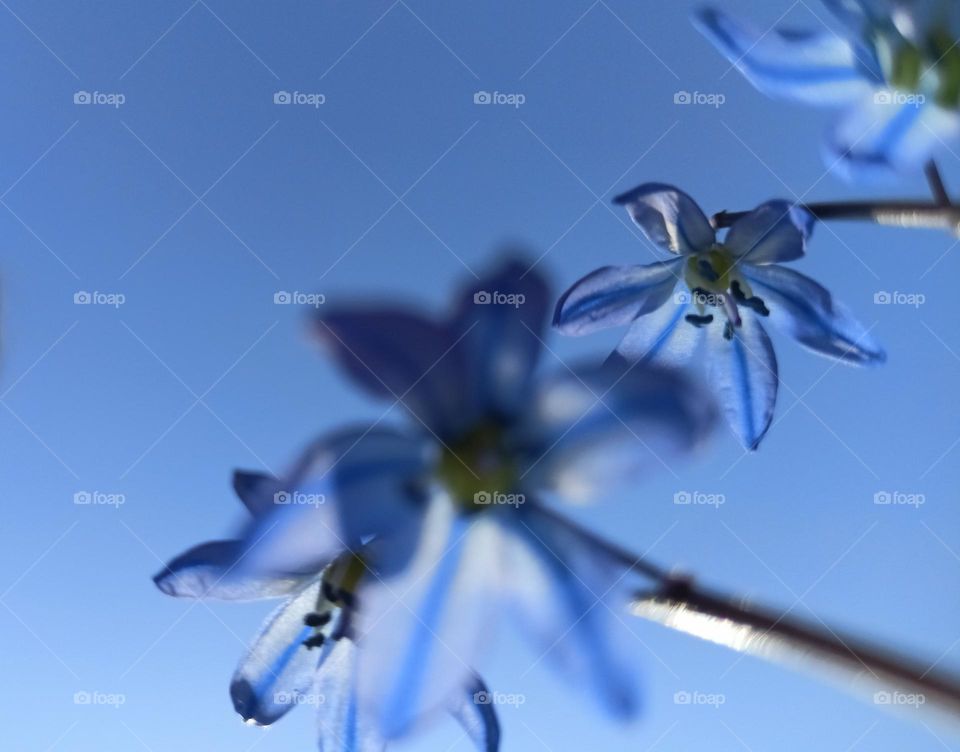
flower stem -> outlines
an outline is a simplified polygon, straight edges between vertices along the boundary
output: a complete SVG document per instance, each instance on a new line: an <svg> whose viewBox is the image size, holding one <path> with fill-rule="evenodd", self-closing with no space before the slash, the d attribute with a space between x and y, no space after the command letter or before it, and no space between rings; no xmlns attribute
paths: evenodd
<svg viewBox="0 0 960 752"><path fill-rule="evenodd" d="M770 661L809 671L813 669L838 680L847 690L889 710L916 710L932 711L960 726L960 678L934 670L934 666L838 632L821 622L816 624L790 616L788 612L746 603L741 599L699 587L691 578L679 576L605 539L564 517L543 508L545 513L593 549L606 555L629 570L654 580L654 588L636 593L630 609L633 614L676 630Z"/></svg>
<svg viewBox="0 0 960 752"><path fill-rule="evenodd" d="M955 724L960 724L960 678L934 670L934 665L925 665L919 661L840 633L823 624L814 624L765 607L747 604L735 598L697 587L691 581L678 579L646 593L639 593L631 609L635 615L744 653L809 671L815 668L839 681L847 690L889 710L913 711L921 709L934 712Z"/></svg>
<svg viewBox="0 0 960 752"><path fill-rule="evenodd" d="M871 221L881 225L914 228L942 229L960 237L960 206L956 205L947 206L927 201L903 201L824 202L805 204L799 204L820 221L838 220L848 220ZM729 227L738 219L750 213L721 211L714 215L713 224L717 229Z"/></svg>

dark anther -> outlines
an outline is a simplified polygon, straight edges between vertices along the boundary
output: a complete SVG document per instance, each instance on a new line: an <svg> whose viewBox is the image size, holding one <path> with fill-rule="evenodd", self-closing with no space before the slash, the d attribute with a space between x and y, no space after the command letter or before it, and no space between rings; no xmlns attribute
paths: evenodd
<svg viewBox="0 0 960 752"><path fill-rule="evenodd" d="M752 310L759 315L768 317L770 313L762 298L756 296L748 297L742 291L739 281L735 280L731 284L731 291L736 302Z"/></svg>
<svg viewBox="0 0 960 752"><path fill-rule="evenodd" d="M310 649L322 647L325 641L324 635L318 633L303 641L303 645L309 650Z"/></svg>
<svg viewBox="0 0 960 752"><path fill-rule="evenodd" d="M770 315L770 312L761 298L755 296L746 300L743 304L759 315L766 317Z"/></svg>
<svg viewBox="0 0 960 752"><path fill-rule="evenodd" d="M684 317L687 322L699 328L708 325L714 320L714 316L711 314L703 315L689 314Z"/></svg>
<svg viewBox="0 0 960 752"><path fill-rule="evenodd" d="M331 618L331 614L328 612L320 613L312 612L305 615L304 620L304 625L311 627L321 627L327 624Z"/></svg>
<svg viewBox="0 0 960 752"><path fill-rule="evenodd" d="M330 583L325 580L322 584L322 595L327 600L336 603L338 600L339 594L338 590Z"/></svg>
<svg viewBox="0 0 960 752"><path fill-rule="evenodd" d="M733 339L734 333L734 327L733 323L728 320L725 324L723 334L724 339L729 341Z"/></svg>
<svg viewBox="0 0 960 752"><path fill-rule="evenodd" d="M719 276L707 259L698 259L698 268L703 277L711 282L715 282L719 280Z"/></svg>
<svg viewBox="0 0 960 752"><path fill-rule="evenodd" d="M348 609L356 609L357 603L357 599L354 593L345 590L341 590L338 595L341 604Z"/></svg>

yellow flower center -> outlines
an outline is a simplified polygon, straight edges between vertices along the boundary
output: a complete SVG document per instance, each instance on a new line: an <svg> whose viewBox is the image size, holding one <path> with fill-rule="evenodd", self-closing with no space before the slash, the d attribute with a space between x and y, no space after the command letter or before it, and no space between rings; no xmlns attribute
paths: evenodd
<svg viewBox="0 0 960 752"><path fill-rule="evenodd" d="M438 479L456 503L465 511L479 511L492 503L499 495L511 493L516 487L519 480L519 471L515 460L509 455L504 445L504 429L495 423L484 423L466 434L461 439L444 447L436 472Z"/></svg>

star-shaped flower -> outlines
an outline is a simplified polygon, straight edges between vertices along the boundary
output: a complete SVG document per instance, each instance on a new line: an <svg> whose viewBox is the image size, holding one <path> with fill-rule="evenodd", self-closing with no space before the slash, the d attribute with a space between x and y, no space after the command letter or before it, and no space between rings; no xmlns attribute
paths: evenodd
<svg viewBox="0 0 960 752"><path fill-rule="evenodd" d="M695 18L696 25L756 88L770 96L810 104L845 108L846 112L827 135L825 153L826 163L848 179L880 177L922 167L927 161L954 148L960 133L960 12L956 3L942 0L909 1L824 0L844 24L843 35L826 28L802 32L783 28L766 29L740 22L713 7L702 10Z"/></svg>
<svg viewBox="0 0 960 752"><path fill-rule="evenodd" d="M721 242L714 227L691 197L671 185L645 184L613 200L626 207L631 217L652 242L675 257L644 266L604 267L584 277L562 296L555 311L554 324L564 334L583 335L608 327L630 325L616 352L629 362L652 361L678 366L690 360L703 336L707 341L708 382L717 392L729 423L745 447L755 449L772 422L779 381L775 352L761 321L767 319L811 350L846 363L861 365L883 362L885 355L869 334L819 283L780 264L803 257L814 219L806 210L784 201L767 201L733 224Z"/></svg>
<svg viewBox="0 0 960 752"><path fill-rule="evenodd" d="M515 259L461 292L450 316L428 318L402 306L325 307L315 323L319 337L353 381L370 394L403 406L409 418L404 427L388 428L378 422L316 441L271 492L281 502L257 517L239 540L173 562L161 583L178 582L171 590L202 595L209 581L246 593L293 593L324 582L332 562L347 562L331 593L350 609L349 633L356 639L354 683L358 713L381 737L395 738L424 716L474 685L477 656L505 617L538 645L537 655L565 670L579 687L592 690L609 709L622 716L635 711L637 674L630 659L635 650L619 651L613 627L632 590L626 575L643 569L552 510L551 497L589 498L598 488L693 448L713 427L712 399L681 374L646 366L563 366L543 378L535 374L550 304L548 288L536 272ZM301 652L303 632L290 645Z"/></svg>
<svg viewBox="0 0 960 752"><path fill-rule="evenodd" d="M286 600L271 614L236 670L229 689L234 707L247 724L270 726L299 704L316 708L320 749L332 752L382 752L387 742L359 707L356 685L357 651L355 625L357 607L353 586L362 569L362 547L357 554L346 551L317 573L277 578L234 576L232 570L240 564L246 545L241 539L202 543L174 559L154 579L163 592L178 597L244 600L282 597ZM499 746L500 728L489 690L478 675L467 676L458 691L449 697L444 707L461 725L480 752L496 752ZM261 529L257 519L274 515L277 507L292 504L322 505L323 497L307 497L286 492L276 478L256 473L236 472L233 486L254 519L249 529ZM350 431L332 438L327 448L341 450L367 438Z"/></svg>

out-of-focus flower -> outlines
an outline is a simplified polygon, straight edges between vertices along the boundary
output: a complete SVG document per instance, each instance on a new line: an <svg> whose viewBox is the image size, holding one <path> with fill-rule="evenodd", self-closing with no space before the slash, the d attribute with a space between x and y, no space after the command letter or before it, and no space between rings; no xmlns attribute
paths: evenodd
<svg viewBox="0 0 960 752"><path fill-rule="evenodd" d="M609 709L624 717L636 709L636 675L629 652L616 649L615 612L629 596L628 563L549 509L544 494L584 499L606 484L694 447L715 422L712 399L679 374L649 367L597 366L566 368L544 378L534 378L551 299L543 279L519 261L507 261L493 274L462 291L450 316L430 319L401 306L326 307L315 323L319 338L355 383L373 395L401 405L412 419L404 430L376 424L324 438L311 447L272 493L284 501L262 516L221 557L196 556L189 570L187 591L204 591L203 581L215 577L222 587L274 592L315 580L329 563L348 555L355 564L349 579L356 606L350 626L357 639L355 688L361 717L372 719L376 733L390 739L405 732L417 719L472 686L478 651L493 639L496 625L507 614L538 647L538 656L565 669L577 685L594 691Z"/></svg>
<svg viewBox="0 0 960 752"><path fill-rule="evenodd" d="M771 96L810 104L847 108L826 139L826 164L849 179L881 177L922 167L928 160L955 147L960 130L960 5L944 0L824 0L844 24L845 37L827 28L801 32L781 28L765 29L737 21L721 11L710 7L696 14L695 24L756 88Z"/></svg>
<svg viewBox="0 0 960 752"><path fill-rule="evenodd" d="M359 707L356 686L356 581L363 573L362 553L345 552L313 576L299 574L291 577L231 577L230 567L237 565L245 543L239 539L204 543L175 558L154 579L159 588L168 595L234 600L286 597L286 601L270 616L235 672L229 691L236 710L247 723L267 727L299 704L316 708L320 749L332 752L380 752L387 743ZM446 702L446 709L457 719L481 752L497 752L501 732L493 705L483 699L491 696L481 678L472 673ZM233 486L255 519L271 514L276 505L306 502L285 495L278 480L267 475L237 472Z"/></svg>
<svg viewBox="0 0 960 752"><path fill-rule="evenodd" d="M883 362L885 355L868 333L828 291L813 280L778 263L801 258L814 221L808 211L784 201L766 202L734 223L720 242L714 227L691 197L671 185L646 184L615 198L654 244L678 257L648 265L600 268L577 282L559 299L553 324L564 334L583 335L608 327L630 325L616 352L629 362L654 361L678 366L691 359L702 337L706 337L709 382L717 392L729 423L744 446L754 450L771 424L779 382L775 351L760 321L766 318L811 350L846 363L861 365Z"/></svg>

